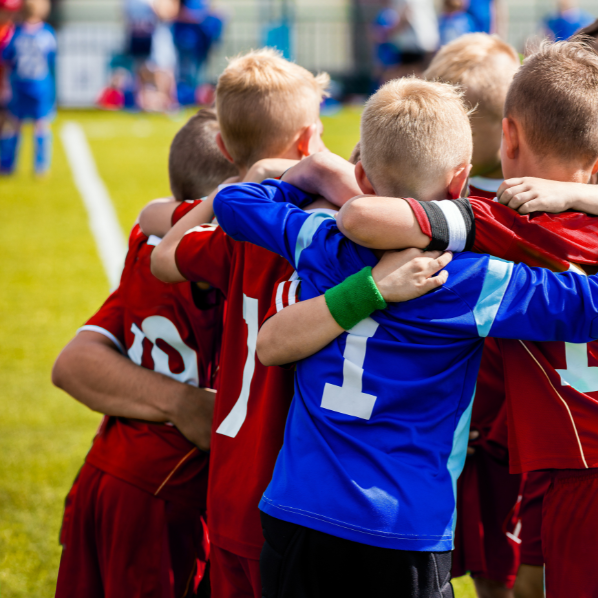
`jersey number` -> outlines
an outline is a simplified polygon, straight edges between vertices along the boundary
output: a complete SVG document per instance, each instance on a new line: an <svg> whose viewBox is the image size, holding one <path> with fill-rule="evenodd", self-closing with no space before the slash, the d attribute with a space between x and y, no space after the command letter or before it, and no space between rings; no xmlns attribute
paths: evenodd
<svg viewBox="0 0 598 598"><path fill-rule="evenodd" d="M152 344L151 356L154 362L154 371L161 373L181 382L197 386L199 382L196 352L184 343L175 325L168 319L162 316L151 316L143 320L140 329L136 324L132 324L131 329L134 335L133 345L128 349L128 354L131 360L138 365L141 365L143 356L143 342L146 337ZM169 356L155 343L159 338L179 353L184 365L183 371L178 373L172 372L169 366Z"/></svg>
<svg viewBox="0 0 598 598"><path fill-rule="evenodd" d="M333 411L367 420L370 419L377 397L363 392L362 385L364 371L363 366L366 354L368 338L373 337L379 325L372 318L367 318L348 331L344 353L342 386L326 383L320 407Z"/></svg>
<svg viewBox="0 0 598 598"><path fill-rule="evenodd" d="M217 429L217 433L228 436L232 438L236 437L247 416L247 409L251 383L255 369L255 356L258 328L258 300L253 298L247 297L244 293L243 298L243 317L246 323L248 331L247 342L247 356L243 372L242 385L240 394L233 408Z"/></svg>
<svg viewBox="0 0 598 598"><path fill-rule="evenodd" d="M589 366L588 349L588 344L583 344L565 343L566 359L566 369L556 369L557 373L561 375L561 384L564 386L570 386L579 392L583 393L598 392L598 367L593 366Z"/></svg>

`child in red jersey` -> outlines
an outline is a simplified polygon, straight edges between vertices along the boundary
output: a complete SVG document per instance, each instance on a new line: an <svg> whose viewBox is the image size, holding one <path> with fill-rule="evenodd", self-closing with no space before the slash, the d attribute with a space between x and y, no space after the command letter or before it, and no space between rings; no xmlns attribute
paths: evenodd
<svg viewBox="0 0 598 598"><path fill-rule="evenodd" d="M585 345L500 341L507 395L510 466L514 473L555 470L543 507L542 546L546 567L546 588L548 598L597 596L598 584L594 569L598 520L591 505L598 481L598 443L596 439L598 387L595 377L598 349L595 342ZM476 198L427 204L411 200L361 196L344 205L339 215L339 227L354 241L373 248L426 247L464 249L491 253L499 257L564 272L575 262L593 273L598 265L598 220L581 213L516 215L499 204ZM508 177L531 176L570 184L570 195L598 171L598 116L594 99L598 90L598 57L583 44L571 42L544 45L527 59L515 77L506 100L501 153L503 173ZM595 188L584 184L577 205L598 213ZM372 193L362 178L362 192ZM330 169L320 180L330 181ZM288 336L291 332L288 327L278 333ZM329 197L323 186L317 190ZM470 227L473 215L476 228Z"/></svg>
<svg viewBox="0 0 598 598"><path fill-rule="evenodd" d="M8 103L11 96L11 92L6 67L3 63L1 56L3 51L7 46L13 35L15 27L13 20L15 15L21 8L22 0L0 0L0 134L8 116Z"/></svg>
<svg viewBox="0 0 598 598"><path fill-rule="evenodd" d="M126 414L113 409L107 412L68 499L61 537L63 549L56 590L57 597L71 597L194 596L204 574L209 552L209 540L204 528L208 471L208 450L211 425L210 391L206 391L202 430L196 430L200 448L191 442L171 423L162 418L153 423L121 416ZM157 237L146 237L137 224L131 232L127 257L120 284L100 309L79 331L79 336L100 334L106 337L137 365L194 387L213 388L218 362L224 301L220 291L187 283L167 285L153 277L150 270L151 253L161 240ZM196 114L179 132L171 145L169 172L175 202L204 195L236 171L220 154L214 141L218 128L215 114L207 109Z"/></svg>

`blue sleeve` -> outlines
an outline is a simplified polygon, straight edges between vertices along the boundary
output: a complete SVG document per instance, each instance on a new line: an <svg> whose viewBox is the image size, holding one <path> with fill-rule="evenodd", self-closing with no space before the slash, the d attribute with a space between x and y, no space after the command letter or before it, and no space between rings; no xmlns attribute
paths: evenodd
<svg viewBox="0 0 598 598"><path fill-rule="evenodd" d="M535 341L564 341L574 343L586 343L598 338L598 278L570 272L556 274L544 268L531 268L523 264L515 264L494 258L489 258L482 289L473 311L474 317L479 335Z"/></svg>
<svg viewBox="0 0 598 598"><path fill-rule="evenodd" d="M3 61L12 66L15 58L15 46L14 42L16 37L16 31L12 37L7 46L3 49L1 57Z"/></svg>
<svg viewBox="0 0 598 598"><path fill-rule="evenodd" d="M286 183L273 180L269 180L262 184L247 183L227 186L218 193L214 201L214 210L219 224L226 233L235 240L249 242L281 255L296 267L295 259L296 249L303 224L312 216L297 207L313 200L313 197Z"/></svg>

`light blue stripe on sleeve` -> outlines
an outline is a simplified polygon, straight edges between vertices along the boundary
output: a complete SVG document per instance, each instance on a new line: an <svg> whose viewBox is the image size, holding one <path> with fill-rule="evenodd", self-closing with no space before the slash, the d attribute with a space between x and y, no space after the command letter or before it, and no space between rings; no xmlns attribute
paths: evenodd
<svg viewBox="0 0 598 598"><path fill-rule="evenodd" d="M488 268L485 278L480 296L473 311L478 331L479 337L487 337L497 314L503 298L511 278L514 263L497 258L489 257Z"/></svg>
<svg viewBox="0 0 598 598"><path fill-rule="evenodd" d="M320 225L325 221L333 218L334 219L329 210L326 212L320 211L312 213L304 222L299 232L295 250L295 267L297 267L302 251L310 245L315 234Z"/></svg>

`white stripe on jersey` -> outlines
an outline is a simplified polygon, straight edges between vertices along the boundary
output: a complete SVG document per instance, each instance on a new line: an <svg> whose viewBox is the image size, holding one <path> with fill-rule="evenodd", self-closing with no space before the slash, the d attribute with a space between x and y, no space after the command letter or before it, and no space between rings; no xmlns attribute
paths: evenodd
<svg viewBox="0 0 598 598"><path fill-rule="evenodd" d="M444 214L449 232L449 241L447 251L461 252L465 248L467 240L467 229L463 215L455 203L446 200L442 201L434 201Z"/></svg>
<svg viewBox="0 0 598 598"><path fill-rule="evenodd" d="M116 346L122 354L126 356L126 352L121 342L109 331L101 327L94 325L85 325L77 330L77 334L82 331L92 331L103 335L112 341Z"/></svg>
<svg viewBox="0 0 598 598"><path fill-rule="evenodd" d="M276 294L276 301L275 299L277 313L286 307L295 303L297 299L297 293L300 283L297 272L295 270L289 280L279 283Z"/></svg>

